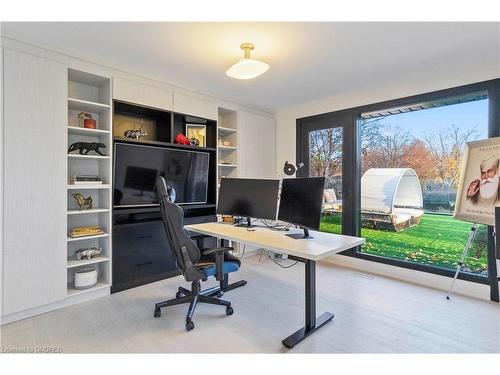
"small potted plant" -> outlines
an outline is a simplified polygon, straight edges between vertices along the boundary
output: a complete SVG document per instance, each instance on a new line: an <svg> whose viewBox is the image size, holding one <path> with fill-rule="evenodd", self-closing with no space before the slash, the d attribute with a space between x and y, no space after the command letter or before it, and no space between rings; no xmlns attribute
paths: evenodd
<svg viewBox="0 0 500 375"><path fill-rule="evenodd" d="M83 112L81 112L78 114L78 118L81 120L83 120L83 127L86 128L92 129L96 129L96 120L94 120L91 114Z"/></svg>

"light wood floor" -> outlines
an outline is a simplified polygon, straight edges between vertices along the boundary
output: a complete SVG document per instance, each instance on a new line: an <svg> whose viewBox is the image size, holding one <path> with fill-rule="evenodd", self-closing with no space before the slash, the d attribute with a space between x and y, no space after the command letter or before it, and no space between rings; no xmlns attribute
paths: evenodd
<svg viewBox="0 0 500 375"><path fill-rule="evenodd" d="M269 353L292 352L327 353L387 353L500 352L500 308L499 304L458 296L447 302L443 292L390 279L359 274L354 271L326 264L317 264L318 315L327 310L335 313L335 319L290 351L281 346L281 340L303 325L303 265L299 264L291 269L283 269L268 260L258 265L258 256L246 258L242 268L231 280L246 279L248 286L226 293L225 298L231 300L236 312L228 318L220 306L198 305L194 320L196 327L191 333L184 330L186 304L162 310L162 318L153 319L153 303L173 297L178 285L188 286L181 277L165 280L0 327L2 348L46 346L62 347L63 352L220 352L262 352Z"/></svg>

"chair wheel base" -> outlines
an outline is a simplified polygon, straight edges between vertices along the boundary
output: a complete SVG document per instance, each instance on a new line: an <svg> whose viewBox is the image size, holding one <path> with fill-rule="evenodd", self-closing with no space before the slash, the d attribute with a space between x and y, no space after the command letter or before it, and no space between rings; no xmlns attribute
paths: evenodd
<svg viewBox="0 0 500 375"><path fill-rule="evenodd" d="M184 296L185 295L181 292L179 291L177 292L176 293L176 298L180 298Z"/></svg>
<svg viewBox="0 0 500 375"><path fill-rule="evenodd" d="M194 324L192 320L186 320L186 326L185 324L186 331L190 331L194 329Z"/></svg>
<svg viewBox="0 0 500 375"><path fill-rule="evenodd" d="M224 294L225 293L221 290L219 291L218 291L216 295L218 298L222 298Z"/></svg>
<svg viewBox="0 0 500 375"><path fill-rule="evenodd" d="M226 307L226 315L229 316L233 314L234 313L234 309L230 306Z"/></svg>
<svg viewBox="0 0 500 375"><path fill-rule="evenodd" d="M154 311L154 317L156 318L161 317L161 309L157 308Z"/></svg>

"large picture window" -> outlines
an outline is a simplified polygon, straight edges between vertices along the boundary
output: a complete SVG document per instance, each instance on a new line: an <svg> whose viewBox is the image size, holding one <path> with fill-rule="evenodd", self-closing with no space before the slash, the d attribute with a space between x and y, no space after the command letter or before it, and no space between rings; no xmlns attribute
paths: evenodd
<svg viewBox="0 0 500 375"><path fill-rule="evenodd" d="M466 142L488 137L488 99L478 94L473 101L456 104L444 105L396 114L364 118L365 114L361 114L361 236L366 238L366 244L359 249L363 253L454 270L470 231L471 224L452 218ZM487 227L481 224L470 254L466 260L463 271L487 276Z"/></svg>
<svg viewBox="0 0 500 375"><path fill-rule="evenodd" d="M325 192L321 231L366 237L366 244L343 254L398 266L451 276L459 260L472 224L454 219L453 213L466 142L500 136L500 79L485 82L308 117L297 120L297 160L306 163L300 175L325 176L328 180ZM493 228L481 225L459 278L490 284L495 286L495 277L488 269L495 269Z"/></svg>

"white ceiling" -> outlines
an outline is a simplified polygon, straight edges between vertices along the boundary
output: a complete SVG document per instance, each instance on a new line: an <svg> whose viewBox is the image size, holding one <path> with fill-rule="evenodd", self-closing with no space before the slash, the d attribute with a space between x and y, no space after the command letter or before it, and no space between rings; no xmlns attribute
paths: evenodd
<svg viewBox="0 0 500 375"><path fill-rule="evenodd" d="M491 78L500 77L500 23L2 23L2 35L36 44L88 60L205 93L275 109L341 93L407 79L415 80L428 79L437 74L459 74L463 71L481 71ZM225 75L226 69L240 58L239 44L252 41L256 46L253 56L268 63L270 67L269 71L256 79L248 81L233 80Z"/></svg>

